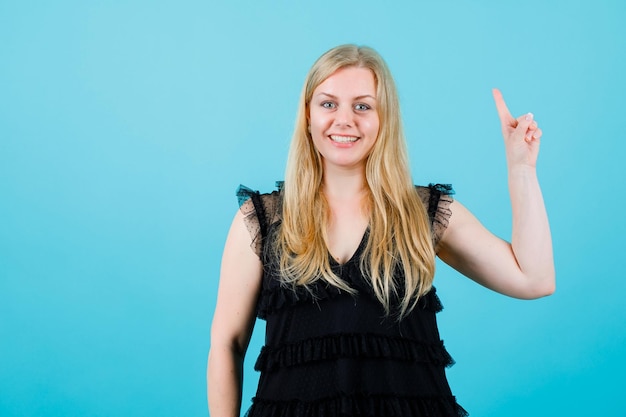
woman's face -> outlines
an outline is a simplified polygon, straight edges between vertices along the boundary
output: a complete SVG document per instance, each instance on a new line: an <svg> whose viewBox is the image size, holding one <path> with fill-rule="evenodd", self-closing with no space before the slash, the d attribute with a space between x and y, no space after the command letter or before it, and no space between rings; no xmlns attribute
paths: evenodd
<svg viewBox="0 0 626 417"><path fill-rule="evenodd" d="M314 145L323 158L324 169L335 168L364 168L367 158L377 138L379 129L379 119L377 110L376 85L373 74L369 69L357 67L348 67L336 71L314 90L309 107L309 117L310 131Z"/></svg>

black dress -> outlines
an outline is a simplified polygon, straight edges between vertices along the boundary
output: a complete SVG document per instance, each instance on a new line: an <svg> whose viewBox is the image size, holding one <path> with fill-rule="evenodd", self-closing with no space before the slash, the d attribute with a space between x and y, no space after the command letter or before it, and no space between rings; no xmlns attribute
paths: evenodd
<svg viewBox="0 0 626 417"><path fill-rule="evenodd" d="M253 247L261 258L264 268L262 288L257 307L257 316L267 322L265 342L254 368L261 373L257 393L246 417L303 417L366 416L371 417L408 416L467 416L465 410L457 404L446 379L445 368L454 364L439 335L435 314L443 308L434 288L421 298L415 308L400 321L392 317L386 317L383 308L359 269L359 259L367 241L367 231L352 258L343 265L337 264L329 254L333 270L353 288L358 291L357 295L348 294L322 282L313 283L312 290L284 288L279 282L275 256L268 246L280 223L281 207L281 191L262 195L241 185L238 195L247 226L253 236ZM448 222L452 190L449 186L416 187L431 219L433 241L436 246Z"/></svg>

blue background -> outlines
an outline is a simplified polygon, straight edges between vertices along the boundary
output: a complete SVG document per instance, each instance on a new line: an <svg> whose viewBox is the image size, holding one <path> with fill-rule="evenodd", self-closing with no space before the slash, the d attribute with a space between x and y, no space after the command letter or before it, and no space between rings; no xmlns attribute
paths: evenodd
<svg viewBox="0 0 626 417"><path fill-rule="evenodd" d="M624 98L626 94L626 3L619 0L553 2L451 1L380 2L376 1L267 2L157 1L1 1L0 6L0 416L206 416L205 366L222 249L229 224L237 208L234 192L239 183L268 192L281 179L301 85L312 62L331 46L351 42L373 46L387 59L399 87L415 182L453 183L460 199L497 235L510 236L510 215L503 148L490 88L500 87L514 115L533 111L544 132L538 170L551 220L557 268L557 293L537 301L517 301L486 290L440 264L436 284L446 309L439 315L442 337L458 364L447 372L454 393L473 416L624 416L622 398L626 348L622 241L626 227L621 212L625 174ZM246 362L244 410L259 377L251 368L262 343L262 322L256 329Z"/></svg>

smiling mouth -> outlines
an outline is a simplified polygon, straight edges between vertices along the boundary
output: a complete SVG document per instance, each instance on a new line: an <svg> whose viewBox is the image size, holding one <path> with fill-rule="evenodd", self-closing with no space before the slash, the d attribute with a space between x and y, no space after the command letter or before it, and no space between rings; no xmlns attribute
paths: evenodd
<svg viewBox="0 0 626 417"><path fill-rule="evenodd" d="M330 135L330 139L335 142L342 143L351 143L356 141L360 138L359 137L351 136L346 136Z"/></svg>

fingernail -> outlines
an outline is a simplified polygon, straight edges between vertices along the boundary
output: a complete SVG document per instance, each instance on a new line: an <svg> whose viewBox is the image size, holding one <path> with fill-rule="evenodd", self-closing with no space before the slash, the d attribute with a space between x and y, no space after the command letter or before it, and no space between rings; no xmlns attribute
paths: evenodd
<svg viewBox="0 0 626 417"><path fill-rule="evenodd" d="M532 113L528 113L525 117L525 120L528 121L533 119L533 115Z"/></svg>

